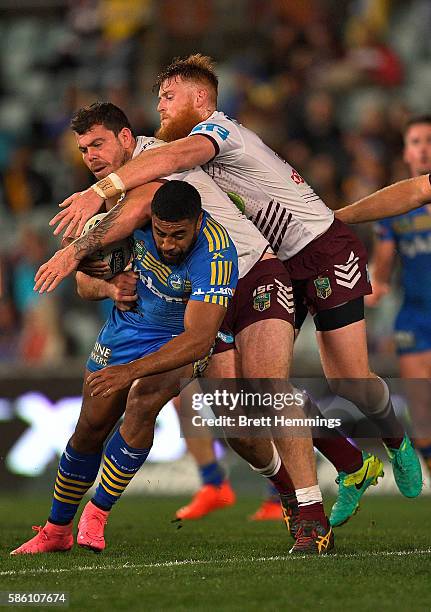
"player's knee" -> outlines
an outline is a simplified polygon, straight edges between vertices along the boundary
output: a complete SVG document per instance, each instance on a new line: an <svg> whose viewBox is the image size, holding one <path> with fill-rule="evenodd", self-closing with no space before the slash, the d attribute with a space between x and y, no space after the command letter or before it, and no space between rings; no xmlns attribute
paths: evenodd
<svg viewBox="0 0 431 612"><path fill-rule="evenodd" d="M105 441L113 426L109 428L106 423L85 419L80 419L70 440L71 445L76 451L84 453L94 453L100 451Z"/></svg>

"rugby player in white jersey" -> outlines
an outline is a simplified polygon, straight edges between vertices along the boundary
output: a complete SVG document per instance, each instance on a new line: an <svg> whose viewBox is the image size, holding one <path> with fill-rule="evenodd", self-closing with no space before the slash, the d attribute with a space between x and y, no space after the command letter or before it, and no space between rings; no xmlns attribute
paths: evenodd
<svg viewBox="0 0 431 612"><path fill-rule="evenodd" d="M198 189L205 207L217 221L222 219L239 253L240 286L235 295L235 308L226 316L224 341L217 343L209 375L214 378L244 377L253 378L261 377L287 379L293 335L293 305L289 290L289 277L281 262L275 257L265 239L209 177L200 169L168 177L178 180L186 180ZM279 491L288 516L293 508L287 508L286 497L293 498L296 525L302 528L303 535L294 543L293 551L321 553L332 547L332 532L324 514L320 491L317 482L311 439L307 437L275 438L274 443L260 439L231 438L230 445L258 471L269 478ZM160 187L160 183L148 185L151 193L147 199L143 187L132 191L96 228L67 248L74 250L76 257L81 259L102 245L101 238L110 229L110 242L120 235L125 236L145 222L145 211L149 218L149 205L154 191ZM80 136L79 118L72 123L85 160L88 155L95 155L94 148L103 146L104 135L103 126L97 125ZM266 299L266 308L252 308L257 301L253 291L257 286L270 286L274 299ZM137 137L133 155L162 143L153 138ZM116 214L126 210L127 222L118 227ZM253 341L259 341L259 355L257 355ZM260 361L266 350L268 358L263 365ZM235 335L235 350L233 346L233 338L229 341L231 330ZM291 482L283 462L293 476ZM297 406L296 416L304 415ZM89 109L81 109L84 115ZM79 262L75 257L75 267Z"/></svg>
<svg viewBox="0 0 431 612"><path fill-rule="evenodd" d="M274 154L256 135L216 110L217 82L210 59L200 56L192 56L184 60L175 61L161 76L159 82L161 129L159 135L174 142L162 149L145 152L87 192L71 196L62 205L70 207L58 214L51 223L59 223L56 233L66 228L66 234L83 224L99 206L103 198L161 176L200 164L222 188L234 194L235 199L242 204L247 215L267 237L280 258L284 261L293 281L298 312L297 323L299 329L308 309L314 315L320 352L325 373L338 393L352 401L378 425L388 450L397 484L404 495L414 497L420 493L422 481L418 459L394 414L387 385L369 370L362 297L371 291L366 272L366 254L364 248L349 229L333 219L333 214L293 168ZM339 471L339 501L332 512L331 521L334 525L341 524L358 506L359 498L367 487L381 474L381 463L366 456L362 465ZM42 278L50 283L59 272L51 267ZM363 380L363 384L347 384L349 378ZM347 350L353 345L357 351Z"/></svg>

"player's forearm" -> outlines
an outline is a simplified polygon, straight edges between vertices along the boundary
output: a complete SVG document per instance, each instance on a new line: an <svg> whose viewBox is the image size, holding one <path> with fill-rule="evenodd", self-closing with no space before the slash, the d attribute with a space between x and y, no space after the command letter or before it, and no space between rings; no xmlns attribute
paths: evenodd
<svg viewBox="0 0 431 612"><path fill-rule="evenodd" d="M358 223L377 220L402 214L419 207L431 201L431 190L430 175L425 175L398 182L374 193L345 208L336 211L335 216L342 221L346 223Z"/></svg>
<svg viewBox="0 0 431 612"><path fill-rule="evenodd" d="M163 146L143 152L116 171L127 190L159 178L194 168L207 162L211 156L207 153L202 145L201 139L197 137L187 137Z"/></svg>
<svg viewBox="0 0 431 612"><path fill-rule="evenodd" d="M197 329L189 329L171 340L157 351L147 356L132 362L129 364L134 380L150 375L157 374L173 370L194 362L207 356L216 337L207 334L197 333Z"/></svg>
<svg viewBox="0 0 431 612"><path fill-rule="evenodd" d="M81 261L86 257L101 249L107 245L127 237L133 233L133 231L143 224L143 215L137 211L135 207L125 205L125 199L110 210L102 220L91 230L85 235L75 240L69 247L73 252L73 256L77 261ZM148 219L150 218L148 212Z"/></svg>
<svg viewBox="0 0 431 612"><path fill-rule="evenodd" d="M76 274L77 292L82 299L94 301L104 299L111 297L110 292L110 285L105 280L92 277L82 272L78 271Z"/></svg>

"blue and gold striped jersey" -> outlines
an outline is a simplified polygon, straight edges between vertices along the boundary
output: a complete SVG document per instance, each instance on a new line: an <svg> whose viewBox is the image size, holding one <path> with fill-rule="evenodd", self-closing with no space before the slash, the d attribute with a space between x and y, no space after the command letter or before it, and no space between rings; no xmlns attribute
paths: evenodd
<svg viewBox="0 0 431 612"><path fill-rule="evenodd" d="M383 220L375 224L376 233L378 241L393 241L402 263L402 286L404 294L404 307L422 308L427 314L431 308L431 214L427 206L423 206L406 214Z"/></svg>
<svg viewBox="0 0 431 612"><path fill-rule="evenodd" d="M136 313L128 313L132 316L139 316L141 322L167 327L174 333L181 333L184 328L184 313L188 299L218 304L227 308L229 301L232 297L238 280L238 261L236 249L225 228L208 215L205 211L197 240L191 251L179 265L167 265L160 260L153 237L151 225L134 232L134 255L133 268L139 275L137 286L138 299Z"/></svg>

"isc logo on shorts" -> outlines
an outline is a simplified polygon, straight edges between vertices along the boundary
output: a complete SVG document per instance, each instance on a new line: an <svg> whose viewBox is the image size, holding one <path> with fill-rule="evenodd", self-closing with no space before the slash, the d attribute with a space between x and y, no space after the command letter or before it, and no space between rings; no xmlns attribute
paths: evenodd
<svg viewBox="0 0 431 612"><path fill-rule="evenodd" d="M276 278L274 278L274 283L258 286L253 292L253 308L261 313L271 307L271 293L276 289L276 300L287 312L292 313L294 312L294 301L292 287L288 287Z"/></svg>

